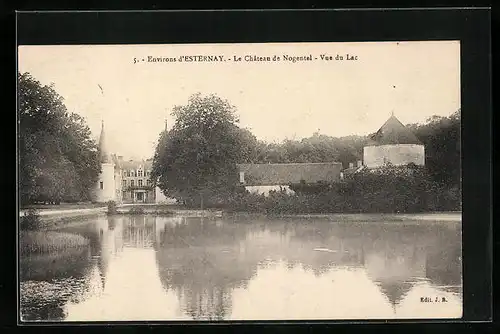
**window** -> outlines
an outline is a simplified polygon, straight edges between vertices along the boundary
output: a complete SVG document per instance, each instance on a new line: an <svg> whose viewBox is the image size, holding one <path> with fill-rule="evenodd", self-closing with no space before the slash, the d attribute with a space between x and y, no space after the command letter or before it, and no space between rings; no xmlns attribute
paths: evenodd
<svg viewBox="0 0 500 334"><path fill-rule="evenodd" d="M146 171L146 176L148 176L149 178L150 174L150 171L148 171L150 170Z"/></svg>
<svg viewBox="0 0 500 334"><path fill-rule="evenodd" d="M124 179L122 182L123 187L126 187L127 183L126 179L125 181Z"/></svg>
<svg viewBox="0 0 500 334"><path fill-rule="evenodd" d="M138 181L138 186L142 187L141 186L143 185L143 181L144 180L140 179Z"/></svg>
<svg viewBox="0 0 500 334"><path fill-rule="evenodd" d="M134 187L134 180L131 180L130 182L130 186L133 187Z"/></svg>
<svg viewBox="0 0 500 334"><path fill-rule="evenodd" d="M138 177L142 177L143 176L143 172L144 171L140 170L138 172Z"/></svg>
<svg viewBox="0 0 500 334"><path fill-rule="evenodd" d="M147 180L147 185L150 186L151 186L151 182L152 183L150 179Z"/></svg>
<svg viewBox="0 0 500 334"><path fill-rule="evenodd" d="M101 180L100 185L100 189L103 189L103 183Z"/></svg>
<svg viewBox="0 0 500 334"><path fill-rule="evenodd" d="M127 175L127 171L124 171L123 174L124 177L128 176Z"/></svg>

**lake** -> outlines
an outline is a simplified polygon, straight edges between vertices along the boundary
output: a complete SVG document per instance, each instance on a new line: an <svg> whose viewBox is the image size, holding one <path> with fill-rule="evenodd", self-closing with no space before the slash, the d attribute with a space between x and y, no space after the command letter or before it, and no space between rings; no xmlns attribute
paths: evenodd
<svg viewBox="0 0 500 334"><path fill-rule="evenodd" d="M461 318L462 314L462 287L461 224L456 222L407 221L403 222L333 222L326 219L288 218L284 219L250 218L159 217L138 215L119 215L94 218L58 230L79 234L91 240L88 248L22 258L20 262L20 296L22 321L31 321L220 320L283 320Z"/></svg>

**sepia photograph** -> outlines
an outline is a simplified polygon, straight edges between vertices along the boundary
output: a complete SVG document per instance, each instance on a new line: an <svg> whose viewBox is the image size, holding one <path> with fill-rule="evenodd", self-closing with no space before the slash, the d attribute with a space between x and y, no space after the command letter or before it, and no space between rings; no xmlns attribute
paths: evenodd
<svg viewBox="0 0 500 334"><path fill-rule="evenodd" d="M22 322L203 321L461 319L463 314L460 41L435 41L84 45L20 45L17 50L18 190L19 205L18 250L19 317Z"/></svg>

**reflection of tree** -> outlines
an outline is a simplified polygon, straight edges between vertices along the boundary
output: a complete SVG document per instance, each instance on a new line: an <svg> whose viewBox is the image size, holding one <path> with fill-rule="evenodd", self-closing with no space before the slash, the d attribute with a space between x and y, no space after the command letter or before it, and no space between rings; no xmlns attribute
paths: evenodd
<svg viewBox="0 0 500 334"><path fill-rule="evenodd" d="M397 226L391 226L385 223L384 226L370 226L365 233L362 234L365 251L365 267L369 276L376 284L387 298L394 309L414 286L416 277L423 277L425 272L425 252L424 243L426 238L422 235L423 231L417 231L413 227Z"/></svg>
<svg viewBox="0 0 500 334"><path fill-rule="evenodd" d="M22 321L35 321L39 320L48 321L63 321L66 317L63 307L65 300L53 300L49 301L43 300L36 300L36 299L32 301L33 305L43 305L43 307L39 307L27 305L22 305L21 307Z"/></svg>
<svg viewBox="0 0 500 334"><path fill-rule="evenodd" d="M394 309L412 288L417 280L427 277L436 283L443 274L441 268L456 269L456 248L461 239L442 231L442 226L369 223L336 223L325 221L287 221L279 220L224 222L198 218L190 218L177 221L158 219L155 224L156 236L154 240L160 277L163 287L176 291L183 309L195 319L222 319L231 311L231 291L238 287L244 287L262 264L283 261L288 270L300 266L320 276L334 267L364 267L369 278L378 286ZM458 275L451 275L453 282Z"/></svg>
<svg viewBox="0 0 500 334"><path fill-rule="evenodd" d="M163 230L160 230L160 246L157 251L157 259L160 277L162 284L165 288L177 291L181 304L187 313L195 319L222 319L231 311L231 290L241 286L253 276L258 266L258 258L248 257L246 253L241 251L240 244L245 239L246 229L243 225L218 224L214 221L204 220L199 218L183 223L166 224Z"/></svg>
<svg viewBox="0 0 500 334"><path fill-rule="evenodd" d="M103 290L111 256L118 251L121 227L120 220L115 218L110 221L106 218L89 221L89 224L79 224L66 227L60 230L64 232L75 233L86 237L89 241L89 247L82 249L66 249L53 254L47 254L21 259L20 274L21 279L24 283L21 292L22 315L26 319L60 320L65 317L62 306L68 302L79 303L88 297L88 293L92 293L93 288ZM101 281L96 287L96 278ZM111 223L114 228L109 229ZM97 258L93 262L92 258Z"/></svg>
<svg viewBox="0 0 500 334"><path fill-rule="evenodd" d="M20 277L21 281L27 281L31 280L38 281L52 281L56 279L62 279L70 277L78 278L83 276L88 270L90 266L90 255L89 248L77 249L73 249L69 248L56 253L35 255L24 257L20 259Z"/></svg>
<svg viewBox="0 0 500 334"><path fill-rule="evenodd" d="M335 267L341 266L356 267L363 265L363 249L359 235L352 236L344 234L344 229L342 225L332 224L326 221L308 221L310 222L295 225L291 235L289 244L286 250L286 258L288 262L300 263L307 269L311 270L317 275L321 275Z"/></svg>
<svg viewBox="0 0 500 334"><path fill-rule="evenodd" d="M457 292L457 288L461 286L462 274L461 251L461 247L460 243L461 237L459 229L444 228L437 231L436 236L437 236L436 240L427 247L426 275L433 285L437 286L452 292Z"/></svg>
<svg viewBox="0 0 500 334"><path fill-rule="evenodd" d="M418 278L429 278L433 284L442 284L444 279L450 270L456 275L450 275L459 285L460 275L455 269L459 268L456 254L459 249L460 237L451 233L448 227L439 225L393 225L387 224L381 225L371 224L366 226L362 234L365 256L365 266L370 277L378 286L394 307L401 302L404 297L415 285ZM442 272L443 267L448 271Z"/></svg>
<svg viewBox="0 0 500 334"><path fill-rule="evenodd" d="M42 255L35 258L31 258L26 262L21 262L21 287L20 291L21 312L23 320L62 320L66 317L63 311L63 305L70 300L78 301L89 289L91 283L88 277L92 270L90 258L90 251L88 248L83 250L68 250L56 254L46 255Z"/></svg>

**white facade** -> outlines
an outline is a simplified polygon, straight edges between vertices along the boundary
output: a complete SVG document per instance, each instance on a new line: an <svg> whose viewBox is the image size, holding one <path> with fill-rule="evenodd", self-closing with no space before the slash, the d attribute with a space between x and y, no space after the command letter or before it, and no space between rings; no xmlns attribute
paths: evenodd
<svg viewBox="0 0 500 334"><path fill-rule="evenodd" d="M156 186L155 189L155 203L162 204L175 204L176 202L176 200L171 198L167 198L160 189L160 188Z"/></svg>
<svg viewBox="0 0 500 334"><path fill-rule="evenodd" d="M99 202L116 201L116 194L115 171L114 173L115 167L113 163L102 163L101 166L102 171L101 172L98 180L95 186L94 197L94 201Z"/></svg>
<svg viewBox="0 0 500 334"><path fill-rule="evenodd" d="M288 194L294 194L296 193L292 190L291 190L289 186L285 186L276 185L272 186L245 186L245 189L251 193L258 194L264 194L265 197L269 196L269 191L274 191L279 192L283 190Z"/></svg>
<svg viewBox="0 0 500 334"><path fill-rule="evenodd" d="M425 165L425 149L423 145L413 144L395 144L391 145L365 146L363 150L363 164L369 168L376 168L381 167L388 163L389 163L395 166L400 166L407 165L411 163L421 166Z"/></svg>

